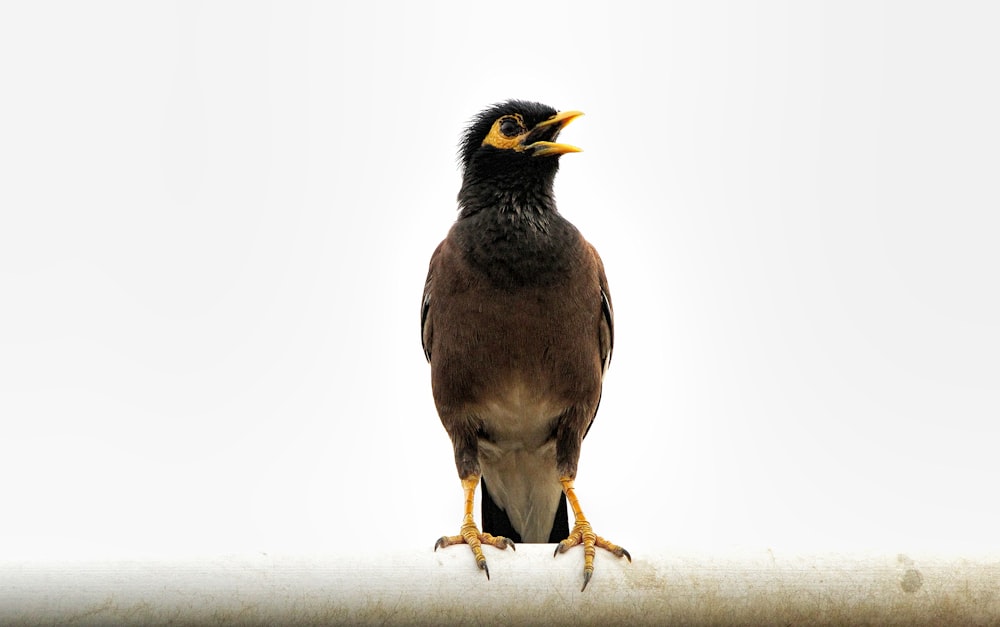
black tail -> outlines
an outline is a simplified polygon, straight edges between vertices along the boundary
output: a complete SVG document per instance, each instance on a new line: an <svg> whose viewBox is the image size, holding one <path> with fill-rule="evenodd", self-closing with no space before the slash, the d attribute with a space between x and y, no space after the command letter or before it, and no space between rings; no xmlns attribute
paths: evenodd
<svg viewBox="0 0 1000 627"><path fill-rule="evenodd" d="M513 527L507 515L493 500L488 490L485 479L483 477L480 484L482 496L482 505L481 509L482 521L482 532L503 536L517 543L523 543L521 536ZM569 536L568 512L566 499L564 494L560 494L560 500L549 536L548 543L557 543Z"/></svg>

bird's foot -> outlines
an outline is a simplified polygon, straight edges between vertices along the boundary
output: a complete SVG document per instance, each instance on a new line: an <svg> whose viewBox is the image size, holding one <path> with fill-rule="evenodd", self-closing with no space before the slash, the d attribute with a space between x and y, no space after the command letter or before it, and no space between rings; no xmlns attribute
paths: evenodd
<svg viewBox="0 0 1000 627"><path fill-rule="evenodd" d="M460 535L452 536L443 536L436 541L434 550L456 544L467 544L471 548L479 569L484 571L488 580L490 577L486 559L481 548L484 544L503 550L509 547L513 550L516 550L514 542L504 536L494 536L488 533L481 532L472 520L467 518L460 531Z"/></svg>
<svg viewBox="0 0 1000 627"><path fill-rule="evenodd" d="M560 553L564 553L572 547L582 544L584 548L584 582L581 591L585 590L593 574L594 566L594 558L596 554L596 548L601 548L609 551L617 557L626 557L631 563L631 556L627 550L595 534L589 522L584 519L578 519L567 538L559 542L555 551L554 556Z"/></svg>

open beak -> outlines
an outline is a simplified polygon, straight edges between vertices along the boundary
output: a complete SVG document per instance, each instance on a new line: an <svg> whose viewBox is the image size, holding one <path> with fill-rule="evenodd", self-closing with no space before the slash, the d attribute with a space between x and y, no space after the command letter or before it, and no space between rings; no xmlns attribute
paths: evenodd
<svg viewBox="0 0 1000 627"><path fill-rule="evenodd" d="M535 126L524 139L525 148L531 151L532 156L554 156L574 152L581 152L580 148L567 144L558 143L554 142L562 129L575 119L583 115L581 111L564 111L557 114Z"/></svg>

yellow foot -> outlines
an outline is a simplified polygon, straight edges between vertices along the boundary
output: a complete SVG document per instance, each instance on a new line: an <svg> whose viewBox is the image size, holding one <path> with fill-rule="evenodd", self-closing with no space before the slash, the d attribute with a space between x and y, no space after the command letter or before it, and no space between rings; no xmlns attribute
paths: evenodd
<svg viewBox="0 0 1000 627"><path fill-rule="evenodd" d="M609 551L617 557L626 557L631 563L631 556L627 550L595 534L590 523L583 519L576 522L569 536L557 545L554 556L560 553L564 553L572 547L582 544L584 548L584 582L581 591L585 590L593 574L594 566L594 558L598 547Z"/></svg>
<svg viewBox="0 0 1000 627"><path fill-rule="evenodd" d="M434 550L456 544L468 544L473 553L479 568L484 571L488 579L490 578L487 563L481 547L484 543L502 550L508 547L516 551L515 543L504 536L494 536L488 533L483 533L479 531L477 526L469 519L461 526L460 535L452 536L443 536L436 541Z"/></svg>

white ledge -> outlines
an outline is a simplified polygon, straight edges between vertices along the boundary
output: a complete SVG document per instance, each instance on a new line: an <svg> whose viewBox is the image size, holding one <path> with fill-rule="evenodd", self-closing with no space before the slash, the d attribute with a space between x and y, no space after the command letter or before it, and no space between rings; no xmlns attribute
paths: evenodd
<svg viewBox="0 0 1000 627"><path fill-rule="evenodd" d="M9 625L204 624L208 625L419 624L795 624L864 623L891 624L994 624L1000 621L1000 561L988 559L891 555L784 557L766 551L737 558L699 555L635 556L633 564L598 552L594 579L582 593L582 552L577 549L553 559L553 545L520 545L515 552L486 549L492 579L488 581L465 547L345 555L299 556L257 554L199 559L163 559L103 561L0 561L0 624Z"/></svg>

